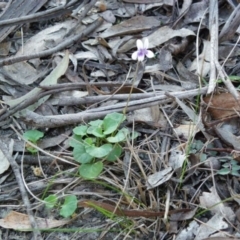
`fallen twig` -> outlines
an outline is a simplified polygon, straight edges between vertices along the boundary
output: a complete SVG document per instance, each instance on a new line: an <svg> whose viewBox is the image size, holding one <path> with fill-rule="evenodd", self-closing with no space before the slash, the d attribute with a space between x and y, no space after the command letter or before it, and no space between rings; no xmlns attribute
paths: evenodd
<svg viewBox="0 0 240 240"><path fill-rule="evenodd" d="M91 109L81 112L74 114L70 114L50 116L42 116L31 111L27 111L26 116L24 120L30 124L34 125L38 127L46 127L50 128L63 126L67 125L74 124L103 117L107 114L113 112L119 112L123 111L123 109L127 103L123 103L118 103L114 105L96 108L97 109ZM130 101L128 105L128 111L131 111L152 106L166 103L173 100L165 95L160 95L162 96L157 96L143 99L139 100ZM177 97L181 99L197 96L197 95L206 93L208 87L205 87L201 89L196 89L188 91L176 92L171 93L171 96Z"/></svg>
<svg viewBox="0 0 240 240"><path fill-rule="evenodd" d="M34 238L35 240L39 240L42 239L40 231L39 232L38 227L33 215L33 213L31 209L31 205L26 191L24 185L20 172L19 167L11 155L10 156L9 150L5 143L0 139L0 148L3 153L8 160L11 165L13 171L19 187L19 189L21 193L22 199L26 207L27 213L29 217L30 222L33 229ZM14 140L13 142L12 138L9 145L13 145L14 144Z"/></svg>

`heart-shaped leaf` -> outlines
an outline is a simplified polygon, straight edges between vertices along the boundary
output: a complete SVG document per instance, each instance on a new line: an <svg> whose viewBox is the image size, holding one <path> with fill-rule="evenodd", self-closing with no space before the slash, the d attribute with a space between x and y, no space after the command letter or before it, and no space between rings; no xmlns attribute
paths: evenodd
<svg viewBox="0 0 240 240"><path fill-rule="evenodd" d="M102 132L106 135L110 134L117 130L117 129L122 122L126 119L126 116L122 114L118 113L114 112L116 113L111 113L106 115L103 121L103 126L104 132Z"/></svg>
<svg viewBox="0 0 240 240"><path fill-rule="evenodd" d="M102 127L103 121L104 120L101 120L97 119L99 120L90 121L89 124L91 126Z"/></svg>
<svg viewBox="0 0 240 240"><path fill-rule="evenodd" d="M74 134L82 136L85 136L87 132L88 127L84 125L80 125L82 126L75 127L73 130Z"/></svg>
<svg viewBox="0 0 240 240"><path fill-rule="evenodd" d="M108 155L106 158L106 160L110 161L114 161L118 159L122 153L122 147L118 144L114 145L114 146L112 150Z"/></svg>
<svg viewBox="0 0 240 240"><path fill-rule="evenodd" d="M35 143L41 138L44 136L44 133L40 131L36 130L30 130L26 131L23 135L23 137L24 139L32 142Z"/></svg>
<svg viewBox="0 0 240 240"><path fill-rule="evenodd" d="M69 195L71 196L66 196L65 199L64 204L61 206L60 215L66 218L71 216L75 211L77 208L77 203L78 203L77 199L75 195Z"/></svg>
<svg viewBox="0 0 240 240"><path fill-rule="evenodd" d="M105 136L102 132L102 128L98 126L91 126L87 129L87 133L90 134L91 134L97 137L102 138Z"/></svg>
<svg viewBox="0 0 240 240"><path fill-rule="evenodd" d="M52 194L53 195L50 195L44 199L46 208L50 209L54 207L56 205L57 201L57 196Z"/></svg>
<svg viewBox="0 0 240 240"><path fill-rule="evenodd" d="M79 173L83 178L88 179L94 179L98 177L102 171L103 169L103 163L100 161L99 161L95 163L82 164L79 168Z"/></svg>
<svg viewBox="0 0 240 240"><path fill-rule="evenodd" d="M82 137L78 135L76 135L74 134L69 140L69 145L74 148L80 146L78 145L82 144Z"/></svg>
<svg viewBox="0 0 240 240"><path fill-rule="evenodd" d="M86 152L90 155L96 158L102 158L106 156L111 152L113 147L112 146L111 144L105 144L99 147L93 146L86 147Z"/></svg>
<svg viewBox="0 0 240 240"><path fill-rule="evenodd" d="M86 152L86 147L82 144L80 144L76 147L74 147L73 152L73 156L76 161L82 163L90 163L92 161L93 157L94 156L92 156Z"/></svg>
<svg viewBox="0 0 240 240"><path fill-rule="evenodd" d="M112 137L108 137L107 140L108 142L115 143L121 142L125 140L129 133L129 130L126 128L122 128L124 129L119 130L116 135Z"/></svg>

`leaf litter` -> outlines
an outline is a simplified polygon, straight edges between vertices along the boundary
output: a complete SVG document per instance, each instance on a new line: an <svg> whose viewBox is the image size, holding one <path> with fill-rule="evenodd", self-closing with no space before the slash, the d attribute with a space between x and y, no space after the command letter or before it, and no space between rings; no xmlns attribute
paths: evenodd
<svg viewBox="0 0 240 240"><path fill-rule="evenodd" d="M2 26L1 43L5 45L0 61L0 82L1 100L0 125L3 144L0 148L1 185L0 210L1 237L5 239L22 238L55 239L67 234L68 238L107 239L216 239L239 238L239 168L239 77L239 12L240 4L236 1L150 1L146 0L102 1L50 1L41 1L30 10L28 4L15 5L15 1L8 1L8 5L1 5L0 25ZM80 163L74 160L72 144L74 140L72 133L74 127L87 125L91 120L103 119L107 114L115 112L125 113L127 119L123 127L139 133L136 139L130 138L122 145L123 153L113 162L95 161L93 181L78 176ZM62 197L75 195L78 202L76 212L69 218L64 219L60 213L61 204L50 211L45 207L44 200L51 193L63 204ZM44 132L44 138L33 143L41 150L33 155L28 150L28 146L21 137L27 130L38 130ZM90 146L87 150L96 149L96 159L103 148ZM19 193L22 186L27 191L26 198ZM13 171L12 159L21 171ZM38 228L52 229L51 235L44 231ZM64 210L64 216L69 216L69 210L67 206ZM148 50L152 58L143 58ZM38 169L41 174L34 174L34 169ZM86 137L87 144L94 141ZM36 228L28 233L22 231ZM89 176L85 169L82 175ZM10 12L18 10L15 16ZM115 134L108 139L116 139ZM100 175L97 165L101 165ZM102 146L108 145L107 140Z"/></svg>

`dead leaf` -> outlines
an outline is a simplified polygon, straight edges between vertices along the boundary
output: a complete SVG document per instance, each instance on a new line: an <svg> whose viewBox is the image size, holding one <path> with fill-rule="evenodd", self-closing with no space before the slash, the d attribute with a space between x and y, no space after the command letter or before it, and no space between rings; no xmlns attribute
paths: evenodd
<svg viewBox="0 0 240 240"><path fill-rule="evenodd" d="M187 228L180 230L180 231L176 237L176 239L174 240L179 240L194 239L194 237L196 234L197 229L199 228L199 224L194 220L195 221L190 222L189 226Z"/></svg>
<svg viewBox="0 0 240 240"><path fill-rule="evenodd" d="M223 216L231 221L233 221L235 217L235 214L231 208L226 206L222 203L222 201L218 195L214 187L213 187L209 189L212 192L203 192L201 196L199 198L201 206L207 208L213 214L218 214L223 215ZM206 235L205 237L207 237Z"/></svg>
<svg viewBox="0 0 240 240"><path fill-rule="evenodd" d="M180 212L172 214L170 218L171 221L182 221L192 219L196 213L196 212L198 208L196 208L192 210L187 212Z"/></svg>
<svg viewBox="0 0 240 240"><path fill-rule="evenodd" d="M181 29L175 30L167 26L165 26L159 28L151 34L148 36L149 44L149 48L153 48L162 44L166 42L175 37L181 37L183 38L191 35L195 35L194 32L188 29L183 28ZM119 50L119 52L126 52L131 49L135 47L136 47L136 40L133 39L123 45ZM160 67L159 71L161 69Z"/></svg>
<svg viewBox="0 0 240 240"><path fill-rule="evenodd" d="M195 240L201 240L204 238L208 237L214 233L220 231L218 230L226 229L228 226L227 222L223 221L223 216L219 215L220 214L215 214L210 220L203 224L201 224L197 231L196 236L194 239Z"/></svg>
<svg viewBox="0 0 240 240"><path fill-rule="evenodd" d="M210 115L212 119L218 120L232 116L237 115L236 112L236 111L240 111L240 102L235 99L230 93L219 93L221 94L216 94L212 96L208 96L203 98L203 100L207 105L207 111Z"/></svg>
<svg viewBox="0 0 240 240"><path fill-rule="evenodd" d="M37 53L45 50L57 45L58 44L63 40L64 36L67 32L70 29L75 25L77 21L75 20L68 20L63 22L55 24L54 26L51 26L39 32L32 37L28 39L24 45L23 44L23 48L20 48L16 55L17 56L19 56L23 54L28 55Z"/></svg>
<svg viewBox="0 0 240 240"><path fill-rule="evenodd" d="M154 17L146 17L142 15L143 16L137 16L130 18L132 19L126 20L124 21L119 24L113 26L108 29L104 32L100 34L101 39L102 38L105 38L122 35L127 34L132 34L140 32L160 25L160 22Z"/></svg>
<svg viewBox="0 0 240 240"><path fill-rule="evenodd" d="M196 130L191 134L195 134L198 130L198 127L204 134L205 130L204 126L198 115L182 101L180 99L176 98L175 99L176 101L182 109L193 122L193 123L197 125L196 126L194 130Z"/></svg>
<svg viewBox="0 0 240 240"><path fill-rule="evenodd" d="M217 134L223 141L229 145L233 146L234 149L238 151L240 151L240 139L238 138L233 134L229 131L220 127L215 127L215 131Z"/></svg>
<svg viewBox="0 0 240 240"><path fill-rule="evenodd" d="M165 169L161 171L160 171L148 176L147 183L146 181L147 188L148 190L156 187L162 184L167 181L171 178L173 174L172 167L169 167Z"/></svg>
<svg viewBox="0 0 240 240"><path fill-rule="evenodd" d="M9 168L10 164L8 160L4 154L1 150L0 148L0 174L4 173ZM14 143L13 139L10 139L10 141L7 141L7 139L5 139L5 144L8 145L9 155L12 155L13 151L13 147Z"/></svg>
<svg viewBox="0 0 240 240"><path fill-rule="evenodd" d="M195 58L191 65L188 69L190 70L188 71L194 71L194 73L202 77L204 77L208 74L210 70L211 54L211 48L210 41L207 41L205 40L203 41L204 45L202 53L197 57L199 58Z"/></svg>
<svg viewBox="0 0 240 240"><path fill-rule="evenodd" d="M171 152L169 159L169 166L173 168L174 172L175 171L182 168L182 166L186 158L186 154L184 152L173 146L173 150Z"/></svg>
<svg viewBox="0 0 240 240"><path fill-rule="evenodd" d="M13 211L11 211L5 218L1 219L0 220L0 226L6 229L12 229L22 231L32 231L32 227L30 222L29 219L28 215ZM35 217L36 222L39 228L42 229L49 229L65 225L65 224L69 223L69 220L57 220L41 218L37 218Z"/></svg>
<svg viewBox="0 0 240 240"><path fill-rule="evenodd" d="M194 123L190 122L187 124L182 124L174 128L174 132L180 137L182 136L186 139L188 140L192 135L195 130L196 132L196 125ZM197 132L199 131L198 129Z"/></svg>
<svg viewBox="0 0 240 240"><path fill-rule="evenodd" d="M56 84L58 79L66 72L68 66L69 60L69 54L70 53L66 52L65 56L55 69L44 79L41 83L42 86L46 86L54 84ZM19 98L12 100L4 102L11 107L13 107L26 100L40 93L41 92L41 88L37 87L35 88L23 96ZM32 105L27 108L28 109L33 111L34 110L47 100L50 96L49 94L48 96L41 98L39 101ZM27 110L25 109L14 115L19 116L19 114L22 114Z"/></svg>

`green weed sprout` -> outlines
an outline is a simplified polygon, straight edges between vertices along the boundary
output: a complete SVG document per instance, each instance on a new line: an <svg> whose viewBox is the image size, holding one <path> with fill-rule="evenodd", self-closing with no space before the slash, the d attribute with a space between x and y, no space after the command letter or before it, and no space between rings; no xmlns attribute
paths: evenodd
<svg viewBox="0 0 240 240"><path fill-rule="evenodd" d="M236 160L229 158L231 159L227 158L224 158L219 161L224 162L224 164L223 164L221 169L216 172L220 175L225 175L230 174L234 176L240 177L240 172L239 174L240 166L239 167L238 163Z"/></svg>
<svg viewBox="0 0 240 240"><path fill-rule="evenodd" d="M37 145L37 143L44 135L44 133L40 131L36 130L30 130L26 131L23 135L23 138L28 141L29 141L34 144ZM26 147L28 151L32 153L36 153L38 150L35 148L27 144Z"/></svg>
<svg viewBox="0 0 240 240"><path fill-rule="evenodd" d="M122 154L122 146L124 142L126 142L127 138L136 138L138 135L136 131L131 133L129 129L124 127L119 129L120 126L126 119L125 115L120 113L111 113L107 114L103 120L99 120L92 121L87 125L81 125L73 129L74 134L70 142L70 146L73 147L73 158L82 165L79 168L79 172L80 176L86 179L94 179L98 177L103 170L103 161L115 162Z"/></svg>
<svg viewBox="0 0 240 240"><path fill-rule="evenodd" d="M49 209L51 209L57 206L58 207L60 208L60 215L66 218L67 218L73 215L77 208L78 200L77 202L77 197L74 195L69 195L64 198L64 203L62 203L62 204L58 202L58 199L56 195L52 194L53 195L50 195L44 199L46 208Z"/></svg>

